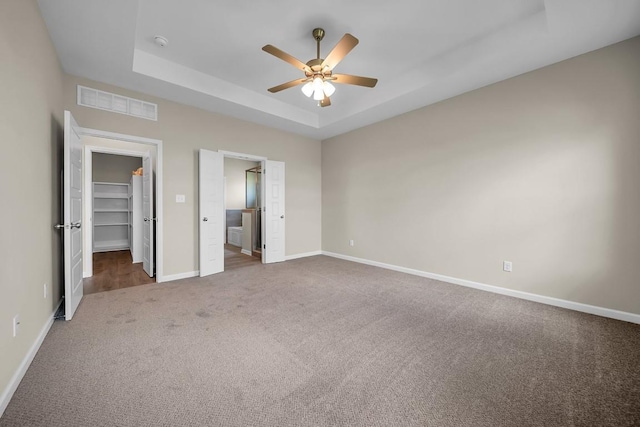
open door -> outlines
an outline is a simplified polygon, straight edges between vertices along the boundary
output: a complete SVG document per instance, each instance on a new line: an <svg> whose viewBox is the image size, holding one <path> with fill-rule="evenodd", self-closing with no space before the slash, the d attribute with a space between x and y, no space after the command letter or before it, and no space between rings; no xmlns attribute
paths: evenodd
<svg viewBox="0 0 640 427"><path fill-rule="evenodd" d="M208 150L200 149L199 156L199 262L199 273L201 277L224 271L224 240L225 234L224 223L225 219L224 210L224 154Z"/></svg>
<svg viewBox="0 0 640 427"><path fill-rule="evenodd" d="M265 160L263 165L262 178L264 182L264 190L262 220L263 263L270 263L281 262L285 260L285 162Z"/></svg>
<svg viewBox="0 0 640 427"><path fill-rule="evenodd" d="M56 225L56 229L62 229L64 234L64 278L65 320L71 320L83 296L83 242L81 225L82 217L82 145L79 126L69 111L64 112L64 154L63 187L63 224Z"/></svg>
<svg viewBox="0 0 640 427"><path fill-rule="evenodd" d="M150 277L154 277L154 231L156 218L154 217L153 206L153 174L151 157L149 151L143 155L142 202L142 210L144 222L143 227L143 269Z"/></svg>

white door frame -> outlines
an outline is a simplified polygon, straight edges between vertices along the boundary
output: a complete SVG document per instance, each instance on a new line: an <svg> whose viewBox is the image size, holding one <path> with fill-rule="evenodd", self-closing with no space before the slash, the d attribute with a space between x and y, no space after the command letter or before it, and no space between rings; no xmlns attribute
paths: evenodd
<svg viewBox="0 0 640 427"><path fill-rule="evenodd" d="M156 189L155 193L156 199L156 243L155 247L156 255L155 270L157 283L164 282L163 265L163 199L162 140L117 133L88 128L81 128L81 136L89 136L148 145L156 149L156 160L155 164L156 180ZM92 153L96 152L137 157L143 157L144 152L86 145L85 150L84 169L85 195L90 201L92 197ZM88 254L92 254L92 228L92 222L85 228L85 250L89 249ZM89 264L90 268L85 271L85 277L90 277L93 273L92 259ZM90 204L85 204L87 218L91 218L92 212Z"/></svg>
<svg viewBox="0 0 640 427"><path fill-rule="evenodd" d="M142 234L142 261L143 271L150 277L155 277L155 239L156 219L154 209L154 197L153 175L154 166L150 151L146 151L142 159L142 165L143 169L142 178L142 213L143 217Z"/></svg>

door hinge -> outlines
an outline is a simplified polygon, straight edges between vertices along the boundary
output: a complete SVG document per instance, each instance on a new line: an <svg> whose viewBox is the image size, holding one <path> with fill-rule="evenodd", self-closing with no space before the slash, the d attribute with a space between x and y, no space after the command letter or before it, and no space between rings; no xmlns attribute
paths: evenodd
<svg viewBox="0 0 640 427"><path fill-rule="evenodd" d="M266 249L266 244L264 244L263 247L263 249Z"/></svg>

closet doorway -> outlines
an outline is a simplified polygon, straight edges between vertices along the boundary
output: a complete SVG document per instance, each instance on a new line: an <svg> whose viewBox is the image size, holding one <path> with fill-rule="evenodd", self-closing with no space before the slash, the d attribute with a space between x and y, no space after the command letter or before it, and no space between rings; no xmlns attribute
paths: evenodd
<svg viewBox="0 0 640 427"><path fill-rule="evenodd" d="M84 293L93 293L152 283L156 282L155 265L155 243L157 210L155 202L158 152L157 147L128 141L91 136L83 136L84 152L84 225L84 242L86 255L84 269Z"/></svg>

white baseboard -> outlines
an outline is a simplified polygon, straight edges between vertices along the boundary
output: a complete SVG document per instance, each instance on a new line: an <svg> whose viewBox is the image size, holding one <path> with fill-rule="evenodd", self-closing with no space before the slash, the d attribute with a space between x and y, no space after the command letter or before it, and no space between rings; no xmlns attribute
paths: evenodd
<svg viewBox="0 0 640 427"><path fill-rule="evenodd" d="M448 276L423 271L379 262L326 251L322 251L323 255L392 270L423 277L472 288L504 295L568 309L623 321L640 324L640 314L631 313L567 300L519 291Z"/></svg>
<svg viewBox="0 0 640 427"><path fill-rule="evenodd" d="M241 253L245 255L252 256L252 255L251 251L245 249L241 249Z"/></svg>
<svg viewBox="0 0 640 427"><path fill-rule="evenodd" d="M62 303L62 299L44 325L36 339L30 348L6 387L0 396L0 417L2 416L19 385L40 347L50 329L53 324L55 314Z"/></svg>
<svg viewBox="0 0 640 427"><path fill-rule="evenodd" d="M285 261L301 258L313 256L321 255L324 253L320 250L316 251L309 252L296 254L290 255L285 256Z"/></svg>
<svg viewBox="0 0 640 427"><path fill-rule="evenodd" d="M187 272L170 275L165 275L163 276L161 281L159 280L158 279L158 283L163 282L167 282L177 280L199 276L199 270L188 272Z"/></svg>

